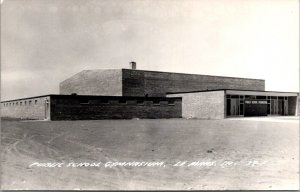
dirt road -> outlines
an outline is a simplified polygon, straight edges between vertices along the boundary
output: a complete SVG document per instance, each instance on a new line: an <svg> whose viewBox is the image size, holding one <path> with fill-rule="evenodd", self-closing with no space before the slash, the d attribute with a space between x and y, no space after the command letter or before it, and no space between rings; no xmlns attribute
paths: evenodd
<svg viewBox="0 0 300 192"><path fill-rule="evenodd" d="M1 142L2 189L82 189L129 190L190 189L208 190L245 189L253 190L258 189L299 189L299 121L294 118L289 118L278 121L274 120L265 121L236 119L226 120L186 120L182 119L162 120L114 120L92 121L61 121L57 122L37 121L2 121L1 126L2 131ZM60 163L61 167L43 167L48 165L41 163ZM143 166L134 166L133 162L144 162ZM118 163L120 165L108 167L109 163ZM150 162L158 165L156 166L148 166Z"/></svg>

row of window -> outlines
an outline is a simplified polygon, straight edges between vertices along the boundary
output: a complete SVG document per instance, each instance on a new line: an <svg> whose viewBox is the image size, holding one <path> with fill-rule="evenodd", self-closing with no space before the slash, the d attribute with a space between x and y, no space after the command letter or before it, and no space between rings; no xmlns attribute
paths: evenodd
<svg viewBox="0 0 300 192"><path fill-rule="evenodd" d="M286 100L289 98L285 96L286 97L280 96L264 96L248 95L226 95L226 98L233 98L248 99L282 99Z"/></svg>
<svg viewBox="0 0 300 192"><path fill-rule="evenodd" d="M125 99L122 99L118 100L119 104L127 104L127 100ZM80 104L91 104L89 100L80 100ZM145 101L143 100L136 100L136 103L139 105L144 105L145 103ZM109 100L104 99L106 100L101 100L100 103L103 104L109 104ZM159 105L161 104L159 100L154 100L153 103L153 105ZM174 100L170 100L169 102L168 100L168 105L174 105L175 103L175 101ZM131 99L130 101L132 101Z"/></svg>
<svg viewBox="0 0 300 192"><path fill-rule="evenodd" d="M35 101L30 100L26 100L24 101L19 101L4 103L3 105L4 107L13 106L20 106L25 105L23 106L30 105L28 106L32 105L33 101L35 105L38 103L38 100L33 100Z"/></svg>

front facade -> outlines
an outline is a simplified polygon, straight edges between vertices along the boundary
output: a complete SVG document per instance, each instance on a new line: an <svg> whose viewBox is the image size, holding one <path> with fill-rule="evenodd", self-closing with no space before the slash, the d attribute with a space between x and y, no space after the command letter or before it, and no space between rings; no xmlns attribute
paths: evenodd
<svg viewBox="0 0 300 192"><path fill-rule="evenodd" d="M182 116L185 118L194 118L217 119L223 119L229 117L239 117L262 116L296 116L299 112L299 104L297 104L298 93L286 92L258 91L234 90L215 90L211 91L186 92L180 93L168 93L168 98L175 97L182 97Z"/></svg>

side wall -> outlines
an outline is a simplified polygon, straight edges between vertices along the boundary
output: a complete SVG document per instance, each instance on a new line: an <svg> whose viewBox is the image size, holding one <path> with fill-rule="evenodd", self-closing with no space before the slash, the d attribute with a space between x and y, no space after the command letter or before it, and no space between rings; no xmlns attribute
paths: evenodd
<svg viewBox="0 0 300 192"><path fill-rule="evenodd" d="M47 100L49 103L50 99L50 96L46 96L44 97L33 98L27 99L23 99L11 101L3 102L1 104L1 117L7 118L26 119L42 120L46 119L50 119L50 103L46 104ZM45 106L48 105L48 107Z"/></svg>
<svg viewBox="0 0 300 192"><path fill-rule="evenodd" d="M71 77L60 83L59 89L61 94L69 95L75 93L78 95L97 95L118 96L122 96L122 74L121 70L113 69L111 70L85 70Z"/></svg>
<svg viewBox="0 0 300 192"><path fill-rule="evenodd" d="M189 118L220 119L224 119L225 117L225 95L224 91L212 91L210 92L199 92L193 93L171 94L167 96L169 97L182 97L182 117L185 118Z"/></svg>
<svg viewBox="0 0 300 192"><path fill-rule="evenodd" d="M165 97L167 92L187 92L207 90L222 89L256 90L264 91L265 87L265 80L251 79L238 78L215 76L200 75L188 74L172 73L162 72L149 71L135 70L123 69L123 75L122 79L123 83L123 96L144 96L146 95L156 97Z"/></svg>
<svg viewBox="0 0 300 192"><path fill-rule="evenodd" d="M169 118L180 118L182 111L181 98L135 98L113 97L92 97L71 96L67 97L54 97L51 102L51 120L87 120L110 119L121 119L142 118L146 119Z"/></svg>

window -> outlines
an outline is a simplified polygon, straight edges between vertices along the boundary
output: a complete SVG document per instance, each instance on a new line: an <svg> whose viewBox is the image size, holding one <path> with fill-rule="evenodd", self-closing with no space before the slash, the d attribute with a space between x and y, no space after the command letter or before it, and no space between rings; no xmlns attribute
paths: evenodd
<svg viewBox="0 0 300 192"><path fill-rule="evenodd" d="M80 104L89 104L90 101L89 100L84 98L85 99L80 99L79 103L80 101Z"/></svg>
<svg viewBox="0 0 300 192"><path fill-rule="evenodd" d="M109 104L109 103L108 99L101 99L101 103L104 104Z"/></svg>
<svg viewBox="0 0 300 192"><path fill-rule="evenodd" d="M35 104L37 104L37 100L35 100Z"/></svg>
<svg viewBox="0 0 300 192"><path fill-rule="evenodd" d="M25 101L24 104L25 106L27 103L27 101Z"/></svg>
<svg viewBox="0 0 300 192"><path fill-rule="evenodd" d="M18 105L18 102L16 102L16 105Z"/></svg>
<svg viewBox="0 0 300 192"><path fill-rule="evenodd" d="M22 102L20 102L20 107L22 104Z"/></svg>
<svg viewBox="0 0 300 192"><path fill-rule="evenodd" d="M153 103L155 105L160 105L160 101L158 100L154 100Z"/></svg>
<svg viewBox="0 0 300 192"><path fill-rule="evenodd" d="M31 105L31 101L32 103L31 99L28 104Z"/></svg>
<svg viewBox="0 0 300 192"><path fill-rule="evenodd" d="M168 103L168 105L175 105L175 100L169 100Z"/></svg>
<svg viewBox="0 0 300 192"><path fill-rule="evenodd" d="M140 105L144 105L144 100L137 100L137 104Z"/></svg>
<svg viewBox="0 0 300 192"><path fill-rule="evenodd" d="M127 103L126 99L120 99L119 102L121 104L127 104Z"/></svg>
<svg viewBox="0 0 300 192"><path fill-rule="evenodd" d="M256 99L267 99L266 96L257 96Z"/></svg>

